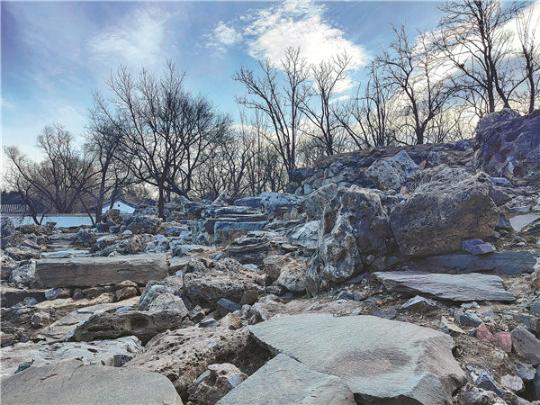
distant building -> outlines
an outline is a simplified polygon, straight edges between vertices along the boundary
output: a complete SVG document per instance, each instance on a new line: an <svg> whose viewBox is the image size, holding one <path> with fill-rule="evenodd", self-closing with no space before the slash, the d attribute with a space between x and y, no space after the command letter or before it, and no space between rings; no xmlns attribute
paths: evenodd
<svg viewBox="0 0 540 405"><path fill-rule="evenodd" d="M138 204L126 198L122 197L115 200L111 207L111 199L104 201L103 206L103 213L112 208L117 209L122 213L132 214L138 206Z"/></svg>

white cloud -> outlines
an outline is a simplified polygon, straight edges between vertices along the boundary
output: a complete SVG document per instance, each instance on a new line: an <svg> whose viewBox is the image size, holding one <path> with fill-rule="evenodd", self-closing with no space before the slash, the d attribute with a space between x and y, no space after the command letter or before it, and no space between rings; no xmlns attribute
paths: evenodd
<svg viewBox="0 0 540 405"><path fill-rule="evenodd" d="M222 21L220 21L213 31L209 38L208 46L212 47L216 49L221 52L225 52L226 48L238 43L242 40L242 34L233 27L228 25Z"/></svg>
<svg viewBox="0 0 540 405"><path fill-rule="evenodd" d="M236 28L220 22L213 32L209 45L214 46L219 42L219 49L224 51L228 45L235 44L242 40L251 56L257 59L268 59L273 66L279 68L287 49L291 47L300 49L302 56L308 64L316 64L341 54L346 53L351 59L349 70L355 70L366 64L367 56L363 47L347 39L344 32L325 19L325 5L316 4L311 0L287 0L277 5L272 6L241 17ZM354 85L349 77L339 84L339 91L345 91ZM224 40L218 41L217 34L221 34Z"/></svg>
<svg viewBox="0 0 540 405"><path fill-rule="evenodd" d="M90 41L90 50L97 58L111 58L125 64L138 66L141 65L147 65L164 60L160 56L162 55L166 29L166 23L170 16L161 10L145 7L137 9L125 18L119 25L115 26L108 30L101 33Z"/></svg>

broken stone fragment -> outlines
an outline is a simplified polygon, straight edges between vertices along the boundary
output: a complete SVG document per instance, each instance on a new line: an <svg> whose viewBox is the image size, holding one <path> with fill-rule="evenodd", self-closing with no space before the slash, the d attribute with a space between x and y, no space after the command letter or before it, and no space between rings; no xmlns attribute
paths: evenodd
<svg viewBox="0 0 540 405"><path fill-rule="evenodd" d="M344 382L339 378L331 375L318 372L284 354L278 354L245 381L230 392L217 403L221 405L250 405L256 402L267 404L337 405L356 405L353 394Z"/></svg>

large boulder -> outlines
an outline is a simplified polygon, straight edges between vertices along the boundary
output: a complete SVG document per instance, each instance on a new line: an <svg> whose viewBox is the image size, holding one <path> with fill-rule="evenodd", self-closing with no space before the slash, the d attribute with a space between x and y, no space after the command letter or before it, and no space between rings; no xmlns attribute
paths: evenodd
<svg viewBox="0 0 540 405"><path fill-rule="evenodd" d="M319 278L319 283L340 282L368 269L371 264L378 258L384 257L388 251L387 245L390 238L388 218L383 208L379 195L374 191L356 186L352 186L348 188L340 188L333 200L325 207L324 214L320 227L319 242L319 255L320 265L319 270L310 272L309 277L316 283Z"/></svg>
<svg viewBox="0 0 540 405"><path fill-rule="evenodd" d="M517 177L540 182L540 111L538 110L527 116L521 117L518 113L508 109L502 111L486 115L479 122L476 129L475 154L477 167L493 175L511 178Z"/></svg>
<svg viewBox="0 0 540 405"><path fill-rule="evenodd" d="M302 204L305 212L308 219L314 219L316 220L321 219L325 208L335 196L339 187L336 184L332 183L319 188L304 198Z"/></svg>
<svg viewBox="0 0 540 405"><path fill-rule="evenodd" d="M35 276L38 284L46 288L57 287L91 287L100 285L115 284L128 280L143 284L150 280L162 279L168 275L168 263L165 255L161 254L140 254L142 255L106 257L76 257L61 259L42 259L37 261L35 267Z"/></svg>
<svg viewBox="0 0 540 405"><path fill-rule="evenodd" d="M465 382L465 375L452 355L453 341L449 335L409 323L388 320L371 316L356 316L336 317L331 314L318 313L276 317L268 321L251 326L250 331L256 339L273 351L285 354L297 360L310 369L339 377L343 380L361 403L371 404L390 403L404 403L445 404L451 401L453 391Z"/></svg>
<svg viewBox="0 0 540 405"><path fill-rule="evenodd" d="M127 229L131 231L134 234L153 234L157 233L162 221L159 217L152 215L133 215L127 222Z"/></svg>
<svg viewBox="0 0 540 405"><path fill-rule="evenodd" d="M252 405L256 399L259 404L292 404L315 405L356 405L353 394L347 386L340 378L312 370L301 363L283 354L278 354L244 382L230 392L217 403L221 405Z"/></svg>
<svg viewBox="0 0 540 405"><path fill-rule="evenodd" d="M433 180L420 185L409 199L397 205L391 213L390 222L393 234L402 254L408 256L426 256L452 252L460 249L463 240L477 238L481 239L492 236L498 219L498 213L497 208L490 196L491 184L487 176L483 173L458 179L448 178L445 173L452 175L451 169L443 169L434 173Z"/></svg>
<svg viewBox="0 0 540 405"><path fill-rule="evenodd" d="M37 405L52 404L135 404L162 404L181 405L182 401L171 383L166 377L156 373L147 372L142 370L93 365L84 365L81 361L73 360L40 367L31 367L6 379L2 384L2 403L8 405L33 404Z"/></svg>

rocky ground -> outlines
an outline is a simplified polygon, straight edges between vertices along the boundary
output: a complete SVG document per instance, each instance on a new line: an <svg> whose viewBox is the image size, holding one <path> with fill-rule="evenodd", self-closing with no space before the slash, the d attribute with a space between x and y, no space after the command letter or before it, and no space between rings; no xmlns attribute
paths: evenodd
<svg viewBox="0 0 540 405"><path fill-rule="evenodd" d="M296 404L540 404L540 113L521 118L508 110L487 116L480 123L474 140L449 144L383 148L333 157L291 174L290 194L267 193L235 201L232 206L221 201L199 202L180 199L168 204L166 221L158 218L154 207L143 207L127 217L112 209L97 229L55 229L53 225L16 227L2 218L2 295L1 367L3 404L39 403Z"/></svg>

